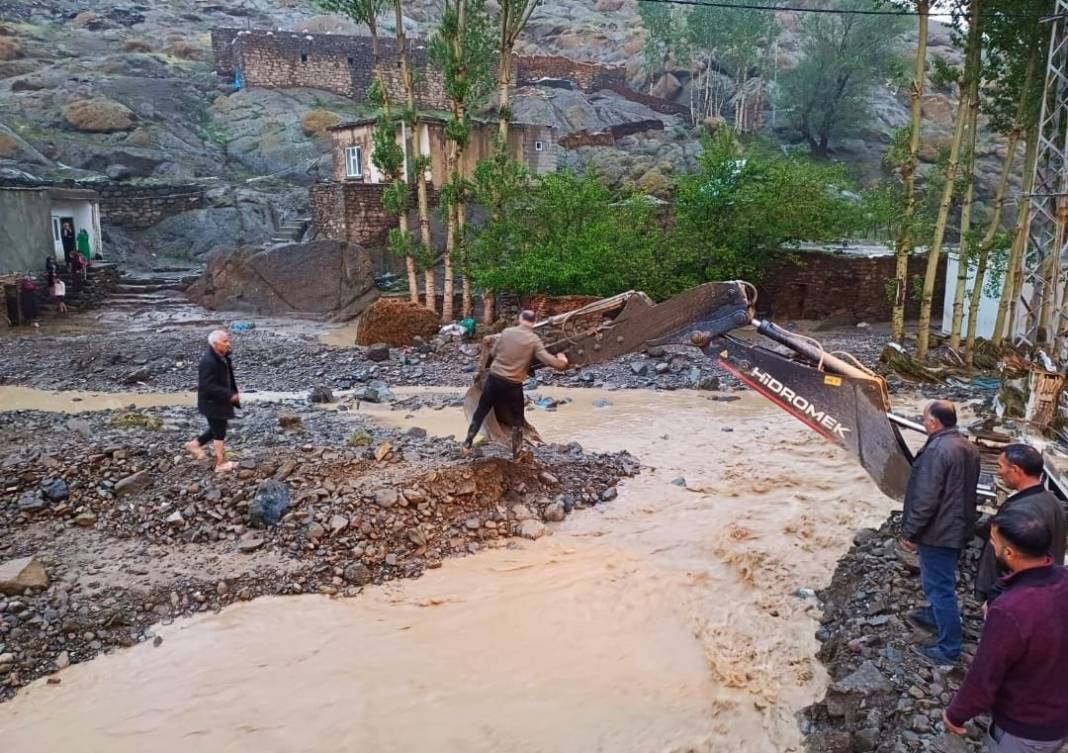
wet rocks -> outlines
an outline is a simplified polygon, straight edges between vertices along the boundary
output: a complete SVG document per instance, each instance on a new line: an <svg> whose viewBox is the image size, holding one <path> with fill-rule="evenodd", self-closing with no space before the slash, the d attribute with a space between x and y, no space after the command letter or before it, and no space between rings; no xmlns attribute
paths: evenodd
<svg viewBox="0 0 1068 753"><path fill-rule="evenodd" d="M252 526L260 528L278 526L290 503L290 495L288 487L283 483L274 479L268 479L259 484L249 510L249 521Z"/></svg>
<svg viewBox="0 0 1068 753"><path fill-rule="evenodd" d="M374 493L374 501L379 507L386 508L392 508L399 500L400 496L395 488L385 488L379 490Z"/></svg>
<svg viewBox="0 0 1068 753"><path fill-rule="evenodd" d="M388 361L390 356L390 349L388 345L384 343L377 343L366 347L365 356L368 360L375 362L381 362Z"/></svg>
<svg viewBox="0 0 1068 753"><path fill-rule="evenodd" d="M564 520L566 516L563 504L560 502L555 502L547 506L543 514L543 519L547 522L560 522Z"/></svg>
<svg viewBox="0 0 1068 753"><path fill-rule="evenodd" d="M154 478L146 471L140 471L118 481L113 488L114 494L118 497L123 497L143 491L149 488L154 483Z"/></svg>
<svg viewBox="0 0 1068 753"><path fill-rule="evenodd" d="M522 521L519 526L519 535L530 540L536 540L542 537L548 532L548 528L541 522L536 520L531 519Z"/></svg>
<svg viewBox="0 0 1068 753"><path fill-rule="evenodd" d="M891 688L884 675L872 662L866 661L856 670L846 677L831 684L825 699L828 713L832 716L843 717L855 715L860 707L873 705L879 697L890 692Z"/></svg>
<svg viewBox="0 0 1068 753"><path fill-rule="evenodd" d="M0 593L9 596L18 595L29 589L39 589L48 588L49 580L45 565L38 559L32 556L6 561L0 565Z"/></svg>
<svg viewBox="0 0 1068 753"><path fill-rule="evenodd" d="M358 586L364 586L372 582L372 574L369 568L361 563L355 563L345 567L343 573L345 581Z"/></svg>
<svg viewBox="0 0 1068 753"><path fill-rule="evenodd" d="M378 380L371 380L365 387L355 390L353 394L353 399L374 403L384 403L393 401L395 397L394 393L388 387L385 382Z"/></svg>
<svg viewBox="0 0 1068 753"><path fill-rule="evenodd" d="M48 505L46 500L39 492L25 492L18 498L17 505L18 509L22 512L31 514L39 512L45 509Z"/></svg>
<svg viewBox="0 0 1068 753"><path fill-rule="evenodd" d="M61 479L47 479L40 484L41 493L51 502L59 502L67 499L70 493L67 483Z"/></svg>
<svg viewBox="0 0 1068 753"><path fill-rule="evenodd" d="M317 386L310 391L308 397L308 402L316 404L324 404L337 402L331 389L324 386Z"/></svg>

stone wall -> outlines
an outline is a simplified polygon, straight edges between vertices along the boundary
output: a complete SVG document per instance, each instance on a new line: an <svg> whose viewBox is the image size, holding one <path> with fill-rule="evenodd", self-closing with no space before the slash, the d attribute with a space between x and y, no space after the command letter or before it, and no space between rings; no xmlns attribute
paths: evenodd
<svg viewBox="0 0 1068 753"><path fill-rule="evenodd" d="M610 90L630 101L644 105L656 112L663 114L680 116L690 118L690 110L687 106L665 99L638 92L632 89L623 82L622 84L616 83L610 83L603 88Z"/></svg>
<svg viewBox="0 0 1068 753"><path fill-rule="evenodd" d="M563 79L572 82L577 90L590 93L615 85L627 87L626 71L625 67L611 67L592 63L580 62L557 56L516 56L513 66L518 85L535 85L542 79Z"/></svg>
<svg viewBox="0 0 1068 753"><path fill-rule="evenodd" d="M141 229L151 227L165 218L204 206L204 187L196 185L171 185L157 186L115 185L98 189L100 197L100 214L103 222L125 227Z"/></svg>
<svg viewBox="0 0 1068 753"><path fill-rule="evenodd" d="M356 182L318 183L310 189L310 206L312 223L323 237L336 240L346 240L371 249L387 245L389 229L396 227L396 219L390 216L383 206L383 194L387 184L372 184ZM432 186L428 186L430 206L437 206L440 194Z"/></svg>
<svg viewBox="0 0 1068 753"><path fill-rule="evenodd" d="M242 86L273 88L308 88L321 89L362 102L366 101L368 89L374 77L374 71L370 37L255 30L216 29L211 34L217 74L231 78L240 73ZM409 57L413 70L419 106L428 109L447 109L443 75L429 64L426 46L418 40L409 40ZM380 38L380 51L389 93L397 101L405 97L395 43L392 38Z"/></svg>
<svg viewBox="0 0 1068 753"><path fill-rule="evenodd" d="M589 146L612 146L616 144L617 139L627 136L652 130L664 130L664 123L659 120L644 120L614 125L608 131L591 132L587 130L577 131L560 138L558 142L561 147L571 149Z"/></svg>
<svg viewBox="0 0 1068 753"><path fill-rule="evenodd" d="M759 286L758 313L783 321L803 319L821 319L840 314L846 314L857 321L880 322L891 320L892 305L887 296L887 283L894 278L895 260L892 254L872 257L838 252L806 252L790 254ZM945 259L940 264L936 285L933 311L941 311L945 287ZM909 263L909 278L924 275L926 264L925 256L913 255ZM919 312L919 302L910 296L906 306L906 317L916 317Z"/></svg>

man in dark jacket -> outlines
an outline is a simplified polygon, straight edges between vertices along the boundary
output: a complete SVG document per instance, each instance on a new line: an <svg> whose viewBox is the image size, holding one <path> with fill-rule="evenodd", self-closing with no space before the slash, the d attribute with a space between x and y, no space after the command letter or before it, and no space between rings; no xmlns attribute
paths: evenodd
<svg viewBox="0 0 1068 753"><path fill-rule="evenodd" d="M198 409L207 419L209 427L205 433L185 445L187 450L198 460L207 457L203 449L210 441L214 443L215 471L220 474L236 467L234 463L226 461L224 440L226 436L228 420L233 419L235 406L240 407L240 400L230 355L231 347L229 335L225 330L215 330L209 337L209 348L200 361L198 387Z"/></svg>
<svg viewBox="0 0 1068 753"><path fill-rule="evenodd" d="M956 663L960 656L962 640L962 625L955 587L958 561L962 550L973 534L977 504L976 491L980 470L979 451L956 427L957 417L954 405L947 401L933 401L924 409L923 424L930 437L914 461L906 493L902 526L902 546L909 550L918 550L922 586L930 606L908 614L910 624L937 635L936 643L913 649L926 662L937 665Z"/></svg>
<svg viewBox="0 0 1068 753"><path fill-rule="evenodd" d="M991 713L992 719L986 750L990 753L1058 753L1068 741L1068 572L1048 556L1052 538L1043 516L1031 507L1017 505L999 512L992 522L991 541L998 561L1009 574L1001 579L1002 594L990 604L976 656L959 690L942 716L947 729L956 734L966 734L964 725L978 714Z"/></svg>
<svg viewBox="0 0 1068 753"><path fill-rule="evenodd" d="M1060 500L1042 485L1043 461L1041 454L1033 447L1023 444L1012 444L1003 449L998 461L998 473L1005 485L1015 493L1007 499L1001 507L1002 511L1019 507L1026 507L1045 522L1052 535L1049 553L1055 564L1064 565L1068 532L1064 508ZM988 541L979 560L975 580L975 596L982 603L990 602L998 593L998 581L1005 573L999 565L992 544Z"/></svg>

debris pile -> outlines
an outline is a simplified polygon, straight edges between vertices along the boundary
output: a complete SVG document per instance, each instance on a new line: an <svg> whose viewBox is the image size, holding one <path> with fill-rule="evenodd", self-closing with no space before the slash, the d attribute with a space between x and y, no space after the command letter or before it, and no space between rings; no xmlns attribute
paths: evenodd
<svg viewBox="0 0 1068 753"><path fill-rule="evenodd" d="M361 315L356 338L356 344L366 346L382 343L395 347L410 346L416 342L416 337L427 341L436 335L440 326L440 320L437 314L424 306L405 300L393 298L379 298Z"/></svg>
<svg viewBox="0 0 1068 753"><path fill-rule="evenodd" d="M818 594L824 608L817 637L822 644L818 655L832 678L825 699L804 711L801 724L807 736L807 748L814 753L847 753L853 751L885 753L917 753L921 751L960 753L981 749L981 742L976 735L964 740L943 732L941 716L963 678L962 668L932 669L910 651L910 646L930 642L930 636L913 629L904 621L907 613L925 603L917 574L908 571L895 555L896 532L901 514L896 514L878 531L867 529L857 533L852 550L840 560L830 586ZM962 557L958 590L964 621L964 663L974 655L982 622L979 607L972 598L973 575L980 550L974 541Z"/></svg>

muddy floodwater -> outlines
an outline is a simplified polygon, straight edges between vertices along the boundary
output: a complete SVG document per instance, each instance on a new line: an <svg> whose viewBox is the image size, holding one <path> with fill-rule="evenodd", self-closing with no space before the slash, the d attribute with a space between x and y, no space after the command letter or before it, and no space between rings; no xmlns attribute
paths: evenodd
<svg viewBox="0 0 1068 753"><path fill-rule="evenodd" d="M370 588L354 600L312 596L263 599L159 627L160 646L147 642L59 672L57 686L39 680L0 708L0 738L4 752L69 751L92 753L220 751L544 753L734 751L777 753L802 749L795 713L822 695L826 677L815 659L816 604L806 590L823 586L858 528L881 522L892 506L852 459L751 393L731 402L712 401L706 394L548 390L544 393L573 400L554 412L531 411L531 418L547 442L577 442L592 450L630 450L647 468L619 488L618 498L572 515L548 537L453 560L419 579ZM457 408L409 413L376 409L382 422L420 426L435 434L461 434L464 420Z"/></svg>

